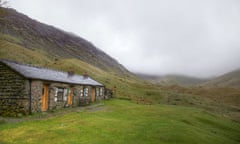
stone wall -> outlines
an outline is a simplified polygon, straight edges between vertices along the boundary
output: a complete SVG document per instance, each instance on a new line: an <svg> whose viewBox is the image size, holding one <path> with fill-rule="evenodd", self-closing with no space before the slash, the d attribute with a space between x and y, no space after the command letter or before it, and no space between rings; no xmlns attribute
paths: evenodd
<svg viewBox="0 0 240 144"><path fill-rule="evenodd" d="M99 101L104 99L104 95L105 91L104 93L104 87L101 87L99 86L95 88L95 101Z"/></svg>
<svg viewBox="0 0 240 144"><path fill-rule="evenodd" d="M50 83L49 88L49 110L59 109L60 108L67 107L67 99L63 100L64 101L59 101L56 99L57 97L56 93L58 88L60 88L69 89L70 87L70 85L62 83L58 83L52 82L54 83ZM74 95L72 95L73 100L74 99Z"/></svg>
<svg viewBox="0 0 240 144"><path fill-rule="evenodd" d="M41 107L42 109L42 94L43 82L39 80L32 80L31 83L31 95L32 99L31 102L32 104L31 109L33 113L36 112L40 112L42 111Z"/></svg>
<svg viewBox="0 0 240 144"><path fill-rule="evenodd" d="M53 110L62 108L66 107L75 107L85 105L87 105L91 103L92 86L74 85L67 84L63 83L53 82L43 81L37 80L33 80L31 86L32 84L32 112L39 112L41 111L42 101L41 102L42 96L42 92L43 84L49 85L48 86L48 110ZM72 90L72 105L70 106L67 103L67 98L63 101L58 101L57 96L57 94L58 88L62 88L65 90L69 90L71 86ZM96 87L95 90L95 101L98 101L104 99L104 87ZM67 93L67 97L69 94L70 93ZM88 89L87 91L85 90Z"/></svg>
<svg viewBox="0 0 240 144"><path fill-rule="evenodd" d="M27 88L26 89L27 85L29 88L29 84L28 80L27 80L16 72L9 68L9 67L2 63L0 63L0 115L5 116L15 116L29 113L29 92Z"/></svg>
<svg viewBox="0 0 240 144"><path fill-rule="evenodd" d="M75 97L74 97L73 101L74 101L73 105L76 106L80 106L81 104L80 105L81 101L81 91L83 91L83 86L74 86L73 89L73 93Z"/></svg>
<svg viewBox="0 0 240 144"><path fill-rule="evenodd" d="M29 114L30 106L31 108L31 112L42 112L42 96L43 84L48 85L48 110L52 110L70 106L67 103L67 99L60 101L57 100L57 92L58 88L62 88L65 90L69 90L72 86L72 105L69 107L74 107L84 105L91 103L92 88L95 88L95 101L98 101L104 99L104 87L97 87L78 85L73 85L55 82L48 81L34 80L29 80L25 78L4 64L0 62L0 115L5 116L13 116ZM31 85L31 107L30 104L30 83Z"/></svg>
<svg viewBox="0 0 240 144"><path fill-rule="evenodd" d="M78 104L79 106L84 105L86 105L92 102L91 100L92 90L94 87L95 91L95 101L99 101L104 99L104 87L98 87L100 86L95 87L91 86L86 86L87 85L83 86L76 86L75 89L75 100ZM85 90L88 89L87 91Z"/></svg>
<svg viewBox="0 0 240 144"><path fill-rule="evenodd" d="M67 100L60 102L54 98L56 98L56 92L58 88L70 89L68 88L72 87L72 103L71 107L75 107L83 105L87 105L87 104L91 103L91 92L92 88L91 86L75 85L72 86L68 84L60 83L56 83L54 82L49 84L49 110L52 110L61 108L66 107L70 107L67 104ZM86 90L85 92L83 91L87 89L88 89L88 93ZM99 99L100 101L100 98Z"/></svg>
<svg viewBox="0 0 240 144"><path fill-rule="evenodd" d="M79 106L86 105L88 105L91 101L91 86L79 86L82 88L77 91L79 94L78 96L79 100Z"/></svg>

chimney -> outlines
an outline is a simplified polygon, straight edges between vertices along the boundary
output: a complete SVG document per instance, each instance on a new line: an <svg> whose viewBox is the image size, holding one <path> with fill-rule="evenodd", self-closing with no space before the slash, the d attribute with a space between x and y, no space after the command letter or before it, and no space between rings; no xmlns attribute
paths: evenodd
<svg viewBox="0 0 240 144"><path fill-rule="evenodd" d="M68 72L68 77L70 77L74 76L74 72L73 68L70 68Z"/></svg>
<svg viewBox="0 0 240 144"><path fill-rule="evenodd" d="M83 75L83 79L87 79L89 76L87 72L86 71Z"/></svg>

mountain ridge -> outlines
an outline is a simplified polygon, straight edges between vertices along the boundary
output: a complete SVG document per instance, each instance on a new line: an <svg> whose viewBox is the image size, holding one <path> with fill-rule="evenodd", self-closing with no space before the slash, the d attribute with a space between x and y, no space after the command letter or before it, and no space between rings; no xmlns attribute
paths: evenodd
<svg viewBox="0 0 240 144"><path fill-rule="evenodd" d="M172 85L190 86L195 86L200 84L209 80L210 79L204 78L199 78L185 75L175 74L158 75L139 74L138 72L137 76L142 79L150 82L155 84L159 84L167 86Z"/></svg>
<svg viewBox="0 0 240 144"><path fill-rule="evenodd" d="M238 67L238 69L228 72L217 77L209 78L201 78L193 77L185 75L172 74L162 75L155 75L141 74L137 73L136 75L140 78L146 81L150 82L154 84L158 84L168 86L174 85L187 86L194 86L213 87L225 87L240 88L240 70Z"/></svg>
<svg viewBox="0 0 240 144"><path fill-rule="evenodd" d="M224 74L208 81L205 83L201 84L201 86L212 87L227 87L240 88L240 68L237 69L232 71Z"/></svg>
<svg viewBox="0 0 240 144"><path fill-rule="evenodd" d="M103 51L95 46L90 42L74 34L54 27L55 26L47 25L32 19L25 15L17 12L16 10L8 8L1 8L0 13L0 34L12 37L11 43L21 46L30 50L38 49L47 52L53 59L64 58L75 58L88 63L106 71L115 71L119 73L130 73L127 69L116 60L108 55ZM6 40L9 41L9 39Z"/></svg>

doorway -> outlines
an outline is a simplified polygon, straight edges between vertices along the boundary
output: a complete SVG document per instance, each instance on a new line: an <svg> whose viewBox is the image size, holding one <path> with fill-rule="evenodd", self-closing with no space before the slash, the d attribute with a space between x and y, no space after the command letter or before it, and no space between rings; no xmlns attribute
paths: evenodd
<svg viewBox="0 0 240 144"><path fill-rule="evenodd" d="M68 103L67 101L69 107L70 106L72 105L72 87L69 88L68 99Z"/></svg>
<svg viewBox="0 0 240 144"><path fill-rule="evenodd" d="M94 102L95 100L95 87L92 87L91 100L91 102Z"/></svg>
<svg viewBox="0 0 240 144"><path fill-rule="evenodd" d="M48 85L44 84L43 86L42 93L42 111L47 111L48 109Z"/></svg>

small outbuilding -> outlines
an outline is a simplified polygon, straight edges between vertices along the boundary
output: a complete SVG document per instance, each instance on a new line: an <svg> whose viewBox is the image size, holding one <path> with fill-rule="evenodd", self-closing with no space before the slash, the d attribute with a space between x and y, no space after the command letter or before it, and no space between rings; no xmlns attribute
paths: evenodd
<svg viewBox="0 0 240 144"><path fill-rule="evenodd" d="M6 60L0 60L0 115L7 116L15 116L19 114L28 114L34 112L39 112L57 109L65 107L74 107L83 105L103 99L104 99L104 95L105 87L100 83L94 80L86 75L83 76L77 75L71 72L65 72L48 69L47 68L35 67L30 65L26 65Z"/></svg>

